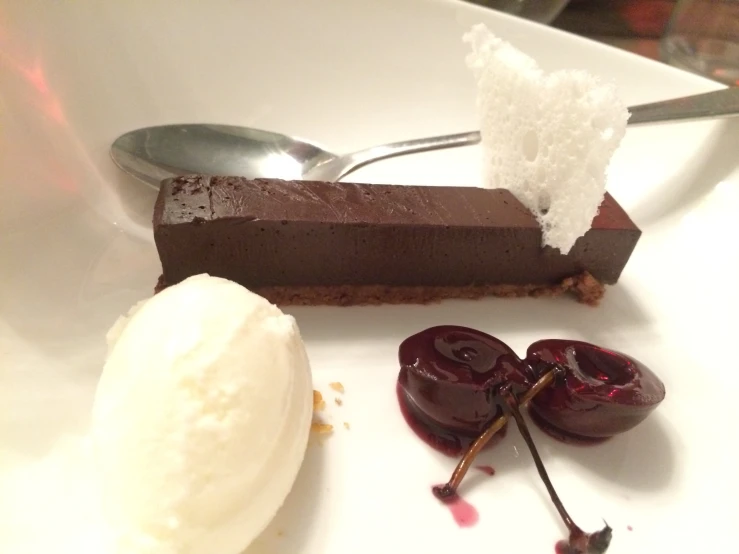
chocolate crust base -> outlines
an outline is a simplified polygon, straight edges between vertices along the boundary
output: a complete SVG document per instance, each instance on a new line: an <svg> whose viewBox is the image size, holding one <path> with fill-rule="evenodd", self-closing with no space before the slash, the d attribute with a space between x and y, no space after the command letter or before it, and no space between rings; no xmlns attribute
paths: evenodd
<svg viewBox="0 0 739 554"><path fill-rule="evenodd" d="M276 305L289 306L353 306L395 304L428 304L450 299L477 299L489 296L509 298L516 297L555 297L570 293L581 303L596 307L605 293L605 287L587 272L567 278L555 285L501 285L441 286L398 286L364 285L310 286L276 286L255 288L251 290ZM155 289L156 293L167 287L162 274L159 279Z"/></svg>

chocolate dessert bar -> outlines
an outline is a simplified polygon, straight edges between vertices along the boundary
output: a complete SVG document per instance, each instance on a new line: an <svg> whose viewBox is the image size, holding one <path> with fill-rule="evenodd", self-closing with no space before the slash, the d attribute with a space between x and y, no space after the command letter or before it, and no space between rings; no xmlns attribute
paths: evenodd
<svg viewBox="0 0 739 554"><path fill-rule="evenodd" d="M616 283L642 233L613 198L607 193L589 232L579 238L567 256L542 244L542 232L535 218L509 191L468 187L397 186L227 177L187 176L163 181L153 214L154 236L163 269L158 288L174 284L192 275L205 273L233 280L279 304L338 304L421 303L450 298L473 298L488 295L504 296L553 295L571 291L583 302L594 304L603 296L603 285Z"/></svg>

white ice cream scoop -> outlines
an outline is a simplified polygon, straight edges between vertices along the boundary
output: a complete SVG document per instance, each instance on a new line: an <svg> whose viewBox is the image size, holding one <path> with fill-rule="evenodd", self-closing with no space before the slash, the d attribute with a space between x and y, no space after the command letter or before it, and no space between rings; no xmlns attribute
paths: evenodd
<svg viewBox="0 0 739 554"><path fill-rule="evenodd" d="M264 299L233 282L200 274L167 289L137 307L111 330L109 353L96 395L93 411L92 433L103 496L104 515L111 529L112 551L121 554L239 554L267 525L284 501L293 484L305 454L312 415L312 383L307 355L294 319Z"/></svg>

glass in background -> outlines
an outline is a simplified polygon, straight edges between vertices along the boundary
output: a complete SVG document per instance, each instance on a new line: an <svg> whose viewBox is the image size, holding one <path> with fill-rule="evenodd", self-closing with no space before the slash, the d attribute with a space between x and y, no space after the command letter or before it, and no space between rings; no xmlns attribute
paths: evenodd
<svg viewBox="0 0 739 554"><path fill-rule="evenodd" d="M505 12L538 22L548 24L565 8L569 0L467 0L472 3Z"/></svg>
<svg viewBox="0 0 739 554"><path fill-rule="evenodd" d="M671 18L661 44L662 57L667 63L705 76L730 85L739 85L739 0L679 0Z"/></svg>

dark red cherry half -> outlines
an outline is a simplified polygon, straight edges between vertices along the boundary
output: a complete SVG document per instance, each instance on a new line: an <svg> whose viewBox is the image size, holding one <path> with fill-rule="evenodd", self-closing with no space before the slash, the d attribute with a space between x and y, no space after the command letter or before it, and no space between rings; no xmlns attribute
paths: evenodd
<svg viewBox="0 0 739 554"><path fill-rule="evenodd" d="M534 419L542 428L560 439L570 437L576 440L590 441L604 439L629 430L645 419L665 397L665 387L662 381L642 363L626 355L583 342L567 340L543 340L533 344L528 348L526 360L537 376L547 372L555 363L563 366L568 370L550 386L539 393L531 402L529 408Z"/></svg>
<svg viewBox="0 0 739 554"><path fill-rule="evenodd" d="M418 435L435 447L450 454L459 452L478 436L500 413L497 391L502 384L512 383L515 391L526 391L532 383L526 366L508 346L494 337L473 329L457 326L440 326L427 329L406 339L399 347L400 372L398 382L399 399L407 420Z"/></svg>

